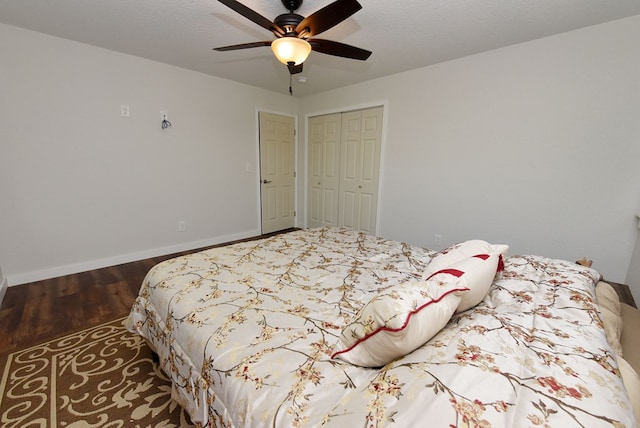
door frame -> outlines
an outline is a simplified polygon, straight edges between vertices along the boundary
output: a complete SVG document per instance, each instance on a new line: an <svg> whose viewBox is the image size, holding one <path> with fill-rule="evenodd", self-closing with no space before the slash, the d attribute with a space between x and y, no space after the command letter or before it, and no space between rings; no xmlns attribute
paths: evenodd
<svg viewBox="0 0 640 428"><path fill-rule="evenodd" d="M294 186L294 207L296 214L294 217L294 227L299 227L299 218L298 195L299 167L298 169L299 143L298 115L285 112L277 111L265 108L256 108L255 113L256 144L255 149L255 179L257 194L257 218L258 230L263 233L262 215L261 174L260 139L260 112L267 113L294 118L294 169L295 173Z"/></svg>
<svg viewBox="0 0 640 428"><path fill-rule="evenodd" d="M304 166L303 175L304 194L303 198L304 210L298 209L296 221L304 227L307 227L308 189L308 181L309 141L308 137L309 121L310 117L339 113L343 113L358 110L363 110L382 106L383 110L382 126L383 126L380 145L380 164L378 174L378 200L376 210L376 219L375 232L376 236L382 236L381 226L382 212L382 203L384 175L383 165L385 164L388 127L389 107L388 100L383 100L367 103L340 107L316 111L309 113L305 113L304 120ZM299 218L304 219L299 222ZM298 135L296 130L296 136Z"/></svg>

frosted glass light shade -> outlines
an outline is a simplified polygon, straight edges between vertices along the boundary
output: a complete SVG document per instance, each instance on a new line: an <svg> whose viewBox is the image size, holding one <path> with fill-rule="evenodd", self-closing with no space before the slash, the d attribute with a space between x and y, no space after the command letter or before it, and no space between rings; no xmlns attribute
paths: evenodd
<svg viewBox="0 0 640 428"><path fill-rule="evenodd" d="M274 54L279 61L286 65L292 62L296 65L303 63L307 58L311 51L311 45L305 40L294 37L282 37L273 41L271 45Z"/></svg>

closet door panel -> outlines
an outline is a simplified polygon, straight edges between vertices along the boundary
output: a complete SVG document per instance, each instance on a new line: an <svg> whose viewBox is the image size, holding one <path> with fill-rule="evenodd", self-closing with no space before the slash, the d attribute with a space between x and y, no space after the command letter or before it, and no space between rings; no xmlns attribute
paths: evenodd
<svg viewBox="0 0 640 428"><path fill-rule="evenodd" d="M369 194L361 194L359 199L359 206L358 210L359 214L359 230L366 232L370 234L375 234L375 224L371 224L371 220L375 218L375 210L376 208L373 203L374 198Z"/></svg>
<svg viewBox="0 0 640 428"><path fill-rule="evenodd" d="M324 151L323 158L325 159L324 174L324 179L339 179L339 149L337 141L329 141L324 144Z"/></svg>
<svg viewBox="0 0 640 428"><path fill-rule="evenodd" d="M357 196L355 192L346 191L341 193L340 205L339 210L340 214L340 219L339 226L346 227L354 229L358 229L359 220L358 222L356 217L357 209Z"/></svg>
<svg viewBox="0 0 640 428"><path fill-rule="evenodd" d="M322 195L320 189L316 188L310 186L308 203L309 201L308 227L315 227L321 223L322 214L320 211L322 208L321 200L322 202Z"/></svg>
<svg viewBox="0 0 640 428"><path fill-rule="evenodd" d="M367 139L362 141L362 154L361 158L362 164L360 179L369 183L374 183L377 178L378 173L377 169L376 160L376 140Z"/></svg>
<svg viewBox="0 0 640 428"><path fill-rule="evenodd" d="M333 190L325 190L323 194L322 203L323 208L322 223L325 226L331 226L337 224L337 215L336 217L337 209L337 192Z"/></svg>
<svg viewBox="0 0 640 428"><path fill-rule="evenodd" d="M308 187L308 227L317 227L321 225L322 217L322 204L323 192L321 186L321 182L323 163L322 149L323 150L321 141L311 140L309 144L309 164ZM317 131L318 126L311 126L311 131Z"/></svg>

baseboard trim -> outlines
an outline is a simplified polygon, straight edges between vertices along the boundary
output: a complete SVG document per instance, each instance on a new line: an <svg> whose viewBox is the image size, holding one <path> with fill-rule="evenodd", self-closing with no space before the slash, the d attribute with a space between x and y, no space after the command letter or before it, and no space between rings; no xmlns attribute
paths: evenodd
<svg viewBox="0 0 640 428"><path fill-rule="evenodd" d="M192 250L253 237L257 236L261 234L261 230L253 230L235 234L222 236L199 241L188 242L170 246L157 248L110 257L73 264L12 275L8 275L4 280L5 285L14 286L72 274L116 265L180 252ZM4 296L5 289L2 289L2 296Z"/></svg>
<svg viewBox="0 0 640 428"><path fill-rule="evenodd" d="M8 288L8 279L3 277L0 280L0 305L1 305Z"/></svg>

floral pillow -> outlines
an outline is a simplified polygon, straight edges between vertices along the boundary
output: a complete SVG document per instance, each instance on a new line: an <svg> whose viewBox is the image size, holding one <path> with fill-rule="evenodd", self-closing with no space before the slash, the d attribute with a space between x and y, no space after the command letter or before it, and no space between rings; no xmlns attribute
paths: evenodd
<svg viewBox="0 0 640 428"><path fill-rule="evenodd" d="M455 272L444 271L435 274L426 281L405 283L391 288L377 295L360 310L353 321L344 328L331 358L339 358L355 365L366 367L379 367L411 352L426 342L446 325L457 308L463 294L468 290L460 276Z"/></svg>
<svg viewBox="0 0 640 428"><path fill-rule="evenodd" d="M432 259L423 272L423 278L427 278L435 272L448 267L460 261L478 254L498 254L506 257L509 248L508 245L496 244L491 244L482 240L470 240L455 244L440 252Z"/></svg>

